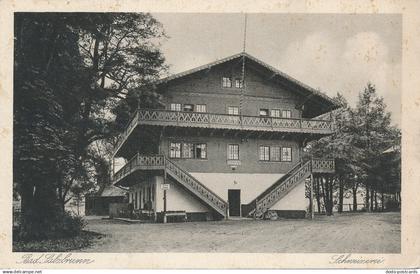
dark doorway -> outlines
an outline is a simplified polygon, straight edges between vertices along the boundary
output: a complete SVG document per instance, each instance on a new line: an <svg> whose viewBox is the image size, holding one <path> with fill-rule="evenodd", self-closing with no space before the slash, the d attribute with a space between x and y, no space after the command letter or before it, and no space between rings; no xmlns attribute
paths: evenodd
<svg viewBox="0 0 420 274"><path fill-rule="evenodd" d="M229 210L229 216L240 216L240 202L241 204L240 197L240 190L233 190L229 189L228 192Z"/></svg>

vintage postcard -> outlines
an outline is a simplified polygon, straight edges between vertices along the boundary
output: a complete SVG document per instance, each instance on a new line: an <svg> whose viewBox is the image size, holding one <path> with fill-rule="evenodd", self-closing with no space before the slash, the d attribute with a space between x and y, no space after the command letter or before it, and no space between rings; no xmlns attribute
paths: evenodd
<svg viewBox="0 0 420 274"><path fill-rule="evenodd" d="M1 52L0 79L1 205L0 267L4 269L93 268L394 268L414 269L420 265L418 230L420 226L419 178L420 112L419 74L420 22L417 1L262 1L258 3L237 1L4 1L0 2Z"/></svg>

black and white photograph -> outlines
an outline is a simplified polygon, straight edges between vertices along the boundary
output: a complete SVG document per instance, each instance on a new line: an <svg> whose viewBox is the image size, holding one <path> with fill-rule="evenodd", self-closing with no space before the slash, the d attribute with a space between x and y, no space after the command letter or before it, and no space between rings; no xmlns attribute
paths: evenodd
<svg viewBox="0 0 420 274"><path fill-rule="evenodd" d="M402 165L403 137L402 117L403 16L397 13L170 12L138 11L103 11L13 11L13 67L9 68L12 74L12 179L10 183L11 251L29 262L53 260L47 254L58 254L54 260L70 261L72 256L117 254L184 253L238 254L247 253L279 255L285 253L330 254L332 264L358 263L362 266L383 262L382 254L402 255L402 225L406 206L410 206L410 199L405 199ZM379 261L363 261L363 254L370 254Z"/></svg>

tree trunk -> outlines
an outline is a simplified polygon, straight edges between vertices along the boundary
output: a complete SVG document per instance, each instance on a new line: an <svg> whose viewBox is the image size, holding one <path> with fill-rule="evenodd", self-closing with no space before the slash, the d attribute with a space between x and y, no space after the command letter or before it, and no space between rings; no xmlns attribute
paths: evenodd
<svg viewBox="0 0 420 274"><path fill-rule="evenodd" d="M366 184L366 190L365 205L366 211L369 212L370 210L369 202L370 194L369 188Z"/></svg>
<svg viewBox="0 0 420 274"><path fill-rule="evenodd" d="M338 212L341 213L343 212L343 208L344 192L344 187L343 182L340 177L339 182L339 197Z"/></svg>
<svg viewBox="0 0 420 274"><path fill-rule="evenodd" d="M320 188L319 177L316 177L316 197L317 205L318 213L321 213L321 209L320 192Z"/></svg>
<svg viewBox="0 0 420 274"><path fill-rule="evenodd" d="M374 191L375 190L371 189L370 194L371 195L370 200L370 210L371 212L374 211Z"/></svg>
<svg viewBox="0 0 420 274"><path fill-rule="evenodd" d="M381 192L381 210L383 213L384 209L384 192Z"/></svg>
<svg viewBox="0 0 420 274"><path fill-rule="evenodd" d="M357 184L355 184L352 189L353 199L353 211L356 212L357 210L357 188L358 188Z"/></svg>
<svg viewBox="0 0 420 274"><path fill-rule="evenodd" d="M378 211L378 206L377 195L377 191L375 191L374 194L374 201L375 211Z"/></svg>

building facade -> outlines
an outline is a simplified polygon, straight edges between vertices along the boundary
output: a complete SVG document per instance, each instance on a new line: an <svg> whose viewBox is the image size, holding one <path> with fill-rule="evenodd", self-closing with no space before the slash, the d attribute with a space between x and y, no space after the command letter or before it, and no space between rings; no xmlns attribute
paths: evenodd
<svg viewBox="0 0 420 274"><path fill-rule="evenodd" d="M129 188L129 201L139 216L150 216L155 220L163 220L165 216L184 215L187 220L212 220L235 216L250 217L260 217L269 210L303 216L308 206L308 200L305 196L305 180L315 173L334 173L334 161L323 159L304 160L301 155L306 143L333 133L333 125L331 121L313 118L339 107L332 99L292 78L246 53L241 53L161 80L158 84L158 91L162 96L164 107L157 109L139 109L121 135L115 149L114 158L119 157L126 159L126 164L113 175L114 185Z"/></svg>

